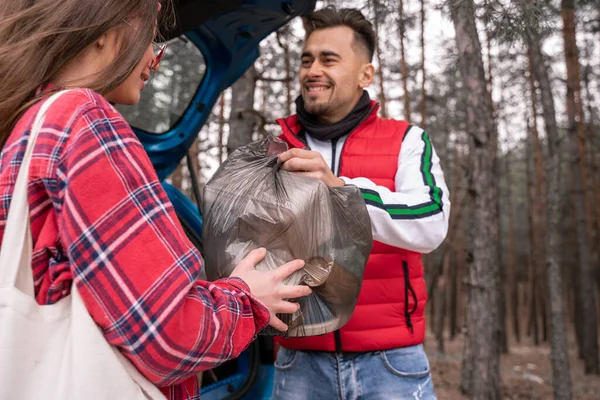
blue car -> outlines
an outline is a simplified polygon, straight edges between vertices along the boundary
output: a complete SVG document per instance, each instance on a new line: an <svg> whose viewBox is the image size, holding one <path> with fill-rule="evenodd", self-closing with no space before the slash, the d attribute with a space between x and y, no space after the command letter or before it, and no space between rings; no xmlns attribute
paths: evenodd
<svg viewBox="0 0 600 400"><path fill-rule="evenodd" d="M259 55L259 43L270 34L288 23L295 17L307 14L314 9L316 0L179 0L175 2L177 24L173 30L163 33L169 43L161 63L161 68L142 94L141 102L133 107L118 107L141 140L189 238L198 248L202 250L202 220L200 207L173 186L165 181L185 157L190 162L189 149L208 117L221 92L233 84L252 65ZM269 399L272 391L274 351L272 338L260 336L238 359L230 361L203 375L201 395L203 400L232 399ZM198 193L198 183L192 180L193 193Z"/></svg>

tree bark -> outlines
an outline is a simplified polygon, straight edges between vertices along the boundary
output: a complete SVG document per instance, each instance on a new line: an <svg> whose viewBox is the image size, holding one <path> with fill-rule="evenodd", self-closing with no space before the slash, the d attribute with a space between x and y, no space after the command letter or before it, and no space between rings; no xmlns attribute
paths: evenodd
<svg viewBox="0 0 600 400"><path fill-rule="evenodd" d="M254 109L254 98L256 86L256 70L252 65L241 78L232 85L231 106L231 110L229 118L229 134L227 144L227 151L228 155L241 146L251 142L256 124L256 113Z"/></svg>
<svg viewBox="0 0 600 400"><path fill-rule="evenodd" d="M467 337L461 384L462 390L473 399L497 400L501 398L500 389L499 356L497 340L498 328L498 297L497 284L499 267L496 247L498 238L497 224L495 212L490 210L490 206L494 205L496 193L494 181L497 135L491 110L490 97L487 89L480 42L477 32L475 17L475 7L472 0L461 0L450 4L451 17L454 25L460 71L464 87L469 91L466 98L467 114L467 131L469 138L471 162L469 192L471 198L473 227L472 252L469 258L469 267L468 274Z"/></svg>
<svg viewBox="0 0 600 400"><path fill-rule="evenodd" d="M224 142L225 128L225 92L223 92L219 99L219 119L218 142L218 160L220 165L224 160L224 145L223 140Z"/></svg>
<svg viewBox="0 0 600 400"><path fill-rule="evenodd" d="M292 73L291 68L291 59L289 43L289 37L290 33L286 27L283 32L279 31L275 34L279 45L284 51L285 72L285 76L286 100L286 115L292 115L292 81L291 77ZM282 37L285 37L285 40L282 40Z"/></svg>
<svg viewBox="0 0 600 400"><path fill-rule="evenodd" d="M453 308L455 321L453 326L455 327L455 335L462 332L465 322L464 314L465 308L464 300L463 279L465 275L466 254L464 242L465 242L463 231L459 230L457 234L456 244L454 248L456 257L456 288L455 305Z"/></svg>
<svg viewBox="0 0 600 400"><path fill-rule="evenodd" d="M444 329L448 307L447 308L448 283L450 271L449 272L452 251L448 248L442 256L442 274L438 282L438 286L436 291L437 305L437 317L435 327L435 333L438 345L438 352L443 355L444 351Z"/></svg>
<svg viewBox="0 0 600 400"><path fill-rule="evenodd" d="M466 206L467 199L467 195L459 196L458 187L451 193L451 197L454 197L454 202L451 198L451 204L454 204L453 213L450 218L449 224L448 235L444 243L445 248L444 252L448 251L448 247L452 247L455 239L457 230L460 225L463 211ZM439 278L442 273L442 263L438 263L428 271L432 271L426 278L428 294L432 294L434 289L436 286ZM456 195L452 194L456 191Z"/></svg>
<svg viewBox="0 0 600 400"><path fill-rule="evenodd" d="M460 265L458 251L454 246L452 249L454 263L452 263L450 270L450 290L449 313L449 326L450 340L453 340L458 332L459 328L458 323L458 305L459 279L459 271ZM456 241L459 242L460 238Z"/></svg>
<svg viewBox="0 0 600 400"><path fill-rule="evenodd" d="M498 300L498 341L499 351L504 354L508 353L508 345L506 323L506 298L505 294L506 272L504 260L504 253L502 250L501 236L499 234L498 239L498 245L496 246L498 263L498 278L497 282ZM494 124L494 131L497 132L496 116L492 93L493 85L493 75L491 51L491 36L488 31L486 36L488 63L488 71L487 80L490 110ZM496 214L494 219L498 224L498 230L501 231L500 218L502 205L500 179L495 179L494 182L496 193L495 210ZM501 173L499 158L499 141L497 137L494 143L494 156L496 159L494 165L494 172L495 176L500 177Z"/></svg>
<svg viewBox="0 0 600 400"><path fill-rule="evenodd" d="M425 0L420 0L420 33L421 55L421 74L422 78L421 85L421 102L420 106L421 116L421 126L424 128L426 124L427 106L426 78L425 59ZM408 86L404 82L403 83L404 86ZM406 87L404 90L407 91Z"/></svg>
<svg viewBox="0 0 600 400"><path fill-rule="evenodd" d="M578 356L580 360L583 360L583 352L584 348L583 343L583 329L582 296L580 288L581 263L579 261L579 254L577 250L575 252L577 255L574 266L570 271L570 282L574 299L574 308L572 313L575 330L578 349ZM569 243L570 248L578 249L577 232L577 220L573 214L571 214L570 225L571 231ZM573 184L571 179L571 183L569 193L569 201L572 209L576 208L573 198Z"/></svg>
<svg viewBox="0 0 600 400"><path fill-rule="evenodd" d="M545 124L548 149L548 156L546 173L548 185L546 206L547 210L546 248L547 252L546 266L548 285L548 300L550 307L551 323L551 357L553 372L553 380L555 399L560 400L571 399L571 383L564 311L563 293L560 263L561 251L559 247L560 239L560 174L559 137L553 96L548 72L544 57L541 50L541 40L537 26L533 25L526 36L527 45L531 52L532 59L541 94L543 116ZM523 3L525 7L529 3Z"/></svg>
<svg viewBox="0 0 600 400"><path fill-rule="evenodd" d="M517 343L520 342L520 326L518 281L516 273L515 240L514 217L512 199L512 185L511 172L509 166L508 153L504 161L504 173L506 181L505 203L507 210L507 246L506 269L508 274L509 294L513 325L513 332Z"/></svg>
<svg viewBox="0 0 600 400"><path fill-rule="evenodd" d="M530 245L529 252L529 281L530 285L529 294L529 309L528 332L529 336L533 335L533 341L536 346L540 344L538 310L538 303L539 299L538 292L539 288L538 281L537 265L539 260L538 239L538 229L539 225L537 221L536 208L536 201L534 177L531 169L532 159L532 130L537 128L531 127L528 121L528 136L526 150L526 165L528 202L529 240Z"/></svg>
<svg viewBox="0 0 600 400"><path fill-rule="evenodd" d="M200 182L201 170L199 156L200 152L199 143L199 138L197 137L190 147L189 151L189 155L191 163L191 171L188 167L188 171L190 175L190 198L195 198L198 204L202 203L201 202L201 198L196 198L197 193L194 192L191 180L194 179L198 185L198 189L199 191L198 196L201 196L203 186ZM192 179L192 175L194 176Z"/></svg>
<svg viewBox="0 0 600 400"><path fill-rule="evenodd" d="M448 244L452 253L454 262L451 264L450 279L450 299L449 303L450 311L449 321L450 329L450 340L454 339L459 330L458 319L458 310L460 289L459 280L461 269L463 256L462 252L464 248L462 245L462 232L460 228L460 218L458 217L452 227L453 231L452 241ZM458 193L464 192L460 188L463 177L463 173L459 162L460 153L456 145L454 149L453 166L453 174L452 183L454 190L450 191L451 203L459 206L458 212L464 208L464 203L467 198L467 195L460 195L460 201L456 201L459 197ZM456 216L457 210L452 213ZM447 138L446 144L450 141ZM448 153L446 150L446 157Z"/></svg>
<svg viewBox="0 0 600 400"><path fill-rule="evenodd" d="M596 204L594 209L596 226L596 246L598 259L596 261L600 269L600 266L600 235L600 178L598 170L598 164L596 158L596 141L594 135L593 129L596 125L596 114L593 106L594 102L593 96L590 90L590 76L591 72L589 44L586 40L585 57L588 61L583 70L583 79L586 95L586 101L589 120L587 124L587 135L590 139L590 170L592 177L592 183L593 200L592 204ZM597 277L600 278L600 273Z"/></svg>
<svg viewBox="0 0 600 400"><path fill-rule="evenodd" d="M592 235L591 213L586 194L587 182L584 131L584 122L580 91L580 72L575 32L574 0L562 0L562 7L561 12L563 23L563 33L567 72L567 111L569 123L569 138L571 146L571 151L574 162L572 164L573 169L574 197L576 203L575 212L577 220L577 233L580 256L580 289L582 294L583 306L582 312L584 316L582 329L584 364L586 374L600 374L600 366L598 354L598 333L595 294L594 271L590 246Z"/></svg>
<svg viewBox="0 0 600 400"><path fill-rule="evenodd" d="M404 120L411 122L411 115L410 98L408 90L408 72L406 60L405 55L405 28L404 5L404 0L399 0L398 7L399 16L398 21L398 27L400 43L400 66L401 70L403 91L404 111Z"/></svg>
<svg viewBox="0 0 600 400"><path fill-rule="evenodd" d="M380 20L381 16L380 7L381 7L378 0L373 0L374 18L374 28L378 44L376 50L376 54L378 65L377 71L378 79L379 91L379 95L381 115L383 118L387 118L387 100L385 92L384 81L384 74L383 72L384 68L382 59L381 55L382 47L381 45L382 41L380 37Z"/></svg>
<svg viewBox="0 0 600 400"><path fill-rule="evenodd" d="M532 149L533 153L535 177L535 196L534 211L536 228L535 241L535 265L537 280L539 283L537 292L539 296L539 309L542 320L542 333L543 341L547 341L547 316L546 305L547 285L544 276L544 269L546 253L543 234L546 230L546 223L544 212L546 205L545 198L547 194L543 167L544 161L537 120L538 115L537 94L535 84L535 71L531 57L531 51L528 51L528 60L530 76L529 82L530 88L533 128L531 132Z"/></svg>
<svg viewBox="0 0 600 400"><path fill-rule="evenodd" d="M170 177L171 181L171 184L176 188L181 191L183 186L183 163L180 162L178 166L171 175Z"/></svg>
<svg viewBox="0 0 600 400"><path fill-rule="evenodd" d="M546 194L543 167L544 163L537 121L538 114L537 99L537 94L535 84L536 76L533 64L531 50L528 50L528 64L530 76L529 83L529 88L531 103L532 127L530 131L530 141L534 166L535 182L533 186L533 194L531 198L532 216L532 234L531 238L533 266L536 282L535 296L539 314L542 319L542 339L547 342L547 319L546 304L547 286L544 278L544 267L546 254L543 233L546 229L546 222L544 216L545 201L544 200ZM536 315L536 325L538 322Z"/></svg>

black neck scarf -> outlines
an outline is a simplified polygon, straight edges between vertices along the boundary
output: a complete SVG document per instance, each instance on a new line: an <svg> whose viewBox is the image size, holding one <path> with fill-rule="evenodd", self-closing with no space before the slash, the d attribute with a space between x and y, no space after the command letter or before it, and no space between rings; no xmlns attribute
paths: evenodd
<svg viewBox="0 0 600 400"><path fill-rule="evenodd" d="M341 120L331 124L323 122L316 116L307 112L304 107L305 106L301 95L295 100L297 111L297 119L309 135L318 140L325 141L338 139L348 134L352 131L361 123L366 119L371 112L371 101L367 91L363 91L362 95L354 109Z"/></svg>

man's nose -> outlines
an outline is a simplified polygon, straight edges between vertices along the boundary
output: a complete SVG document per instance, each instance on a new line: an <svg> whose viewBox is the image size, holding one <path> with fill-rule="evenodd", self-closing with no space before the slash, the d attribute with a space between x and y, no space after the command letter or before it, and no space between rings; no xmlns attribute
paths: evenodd
<svg viewBox="0 0 600 400"><path fill-rule="evenodd" d="M316 61L312 63L308 71L308 76L311 77L315 77L322 76L323 73L322 66L319 62Z"/></svg>

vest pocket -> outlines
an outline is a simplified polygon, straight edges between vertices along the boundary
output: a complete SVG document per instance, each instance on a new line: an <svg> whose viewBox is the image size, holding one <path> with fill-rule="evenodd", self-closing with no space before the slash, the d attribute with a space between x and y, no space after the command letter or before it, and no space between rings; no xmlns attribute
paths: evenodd
<svg viewBox="0 0 600 400"><path fill-rule="evenodd" d="M414 330L413 325L411 319L411 314L415 312L418 305L418 301L416 293L412 287L409 276L408 262L404 260L402 263L404 275L405 285L405 305L404 303L405 312L406 324L409 330L414 334ZM414 304L412 310L409 309L409 296L413 296Z"/></svg>

